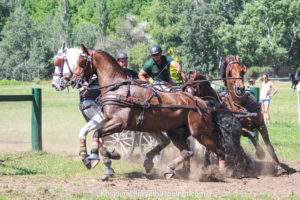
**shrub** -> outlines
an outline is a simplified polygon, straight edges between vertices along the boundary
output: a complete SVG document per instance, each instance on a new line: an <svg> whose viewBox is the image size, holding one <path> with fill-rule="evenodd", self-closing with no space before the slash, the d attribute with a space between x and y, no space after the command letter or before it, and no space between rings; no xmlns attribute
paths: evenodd
<svg viewBox="0 0 300 200"><path fill-rule="evenodd" d="M23 82L19 81L12 79L13 80L2 79L4 80L0 80L0 85L21 85L22 83Z"/></svg>
<svg viewBox="0 0 300 200"><path fill-rule="evenodd" d="M270 67L261 67L253 66L255 67L248 68L246 73L245 76L245 80L248 80L252 78L256 79L261 76L262 76L263 73L268 73L270 77L274 77L274 70Z"/></svg>

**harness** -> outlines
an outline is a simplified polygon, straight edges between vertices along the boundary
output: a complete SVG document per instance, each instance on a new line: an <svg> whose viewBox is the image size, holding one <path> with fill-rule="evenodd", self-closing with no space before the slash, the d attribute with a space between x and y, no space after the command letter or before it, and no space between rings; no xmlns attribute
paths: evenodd
<svg viewBox="0 0 300 200"><path fill-rule="evenodd" d="M60 67L60 73L53 73L53 76L56 76L62 78L63 76L63 72L65 62L70 72L70 75L67 77L63 77L66 78L68 80L70 79L73 74L73 73L69 64L68 60L66 56L67 52L67 49L64 49L66 50L62 50L64 51L60 53L55 57L54 64L56 67Z"/></svg>
<svg viewBox="0 0 300 200"><path fill-rule="evenodd" d="M197 102L197 98L187 93L183 92L178 92L183 94L191 99L195 102L195 106L186 105L162 104L162 99L155 89L150 85L145 85L137 84L141 87L143 87L146 89L145 98L138 98L130 95L130 85L134 82L138 82L135 80L127 80L120 83L114 84L107 88L104 93L97 98L96 102L100 104L101 110L106 105L115 105L123 107L128 107L141 110L138 120L137 129L140 130L142 123L143 125L145 111L149 109L172 109L176 110L179 109L183 109L196 110L203 119L203 113L208 108L206 107L199 106ZM123 85L127 85L127 89L126 96L118 94L112 94L112 92L118 89ZM156 105L150 102L156 97L158 102Z"/></svg>

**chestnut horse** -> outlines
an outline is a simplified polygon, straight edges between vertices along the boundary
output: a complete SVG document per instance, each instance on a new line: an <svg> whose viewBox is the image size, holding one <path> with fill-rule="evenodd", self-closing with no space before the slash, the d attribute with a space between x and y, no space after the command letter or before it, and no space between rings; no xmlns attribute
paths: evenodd
<svg viewBox="0 0 300 200"><path fill-rule="evenodd" d="M226 56L226 62L223 63L221 70L222 78L225 78L225 84L227 88L225 99L227 106L234 111L245 112L249 112L256 113L256 116L250 117L246 117L241 121L244 132L252 132L258 130L263 138L266 148L277 167L277 174L279 175L285 172L284 166L280 163L272 145L269 137L267 128L264 121L263 116L261 112L260 105L255 99L250 97L249 93L246 92L245 87L243 81L243 77L246 72L246 67L244 66L242 67L240 63L240 57L238 56L232 59ZM255 142L255 140L251 139L256 148L258 157L263 160L265 154Z"/></svg>
<svg viewBox="0 0 300 200"><path fill-rule="evenodd" d="M213 128L213 116L206 103L202 100L187 93L179 92L164 92L156 91L148 85L141 85L138 81L128 79L125 70L121 68L114 58L104 51L91 51L90 54L82 44L81 48L83 53L79 57L75 71L71 81L76 84L77 80L95 73L97 74L101 91L101 96L98 101L102 107L105 120L99 121L99 117L95 116L82 130L79 136L85 137L87 133L94 129L98 129L102 135L108 135L125 130L148 132L160 134L161 131L165 131L176 147L181 151L181 155L168 165L165 174L167 178L174 176L174 171L177 166L192 155L186 142L186 138L191 135L208 149L216 154L220 160L221 165L225 165L225 155L224 150L221 145L217 145L222 142L212 134ZM223 139L229 148L232 146L232 135Z"/></svg>

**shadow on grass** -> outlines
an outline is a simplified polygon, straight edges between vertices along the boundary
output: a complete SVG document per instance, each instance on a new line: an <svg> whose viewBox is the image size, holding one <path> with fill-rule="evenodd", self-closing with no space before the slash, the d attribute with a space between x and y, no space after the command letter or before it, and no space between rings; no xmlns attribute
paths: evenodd
<svg viewBox="0 0 300 200"><path fill-rule="evenodd" d="M9 166L5 164L5 160L0 160L0 167L5 170L4 171L0 171L0 175L7 175L11 176L20 175L32 175L41 174L41 172L37 172L36 170L31 170L27 168L16 167L14 166Z"/></svg>

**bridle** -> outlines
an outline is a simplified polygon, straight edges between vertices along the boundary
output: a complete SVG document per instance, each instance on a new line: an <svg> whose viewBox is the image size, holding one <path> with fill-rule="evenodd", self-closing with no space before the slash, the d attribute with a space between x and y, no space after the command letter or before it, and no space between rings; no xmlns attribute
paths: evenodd
<svg viewBox="0 0 300 200"><path fill-rule="evenodd" d="M86 78L86 73L88 69L92 70L92 64L94 55L93 51L89 50L89 54L82 53L79 55L78 62L78 66L83 69L81 73L73 72L71 76L76 75L76 76L70 84L71 84L73 88L78 88L83 86L83 85L88 81L83 79ZM74 71L76 71L75 69Z"/></svg>
<svg viewBox="0 0 300 200"><path fill-rule="evenodd" d="M74 71L72 71L70 66L66 55L67 53L67 49L64 49L66 50L62 50L64 51L59 53L55 56L54 62L54 66L59 67L60 67L60 73L53 73L53 76L58 76L56 77L67 79L65 80L70 80L71 76L72 78L73 72ZM63 72L65 62L70 72L70 75L66 77L63 76Z"/></svg>
<svg viewBox="0 0 300 200"><path fill-rule="evenodd" d="M235 88L236 86L235 84L236 80L241 80L243 83L243 74L242 77L234 78L232 78L231 72L233 63L234 64L239 64L240 66L240 62L236 60L232 60L234 61L230 61L227 65L226 70L226 80L229 80L233 87L233 91L236 97L239 98L243 98L246 94L246 92L244 92L244 94L242 96L237 94L237 92Z"/></svg>

